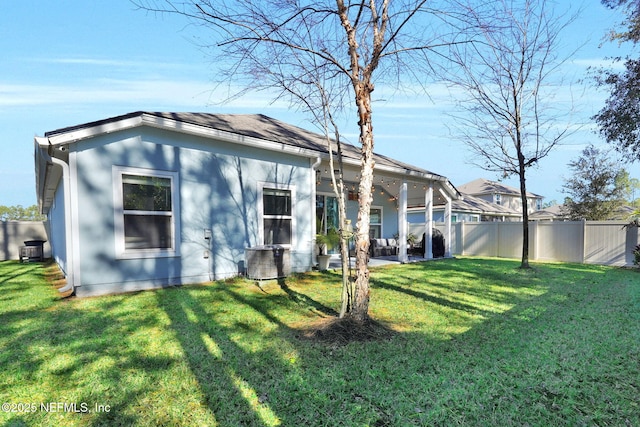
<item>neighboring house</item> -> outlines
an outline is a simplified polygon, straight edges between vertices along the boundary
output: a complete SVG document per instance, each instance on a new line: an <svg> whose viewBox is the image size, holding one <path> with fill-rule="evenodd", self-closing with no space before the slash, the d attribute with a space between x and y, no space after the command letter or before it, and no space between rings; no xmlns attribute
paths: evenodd
<svg viewBox="0 0 640 427"><path fill-rule="evenodd" d="M571 220L569 213L564 207L564 205L553 205L531 214L529 218L532 220L563 221ZM634 217L635 212L637 211L633 206L624 205L619 207L613 212L608 220L617 221L627 221Z"/></svg>
<svg viewBox="0 0 640 427"><path fill-rule="evenodd" d="M543 221L563 221L568 219L566 212L563 211L563 205L558 205L556 204L539 210L530 214L529 217L530 220Z"/></svg>
<svg viewBox="0 0 640 427"><path fill-rule="evenodd" d="M287 252L291 271L308 271L314 266L315 233L325 232L337 223L336 203L328 173L328 153L324 136L260 115L219 115L196 113L165 113L135 112L129 114L52 131L35 138L36 183L40 210L49 218L52 256L66 275L68 286L63 290L74 290L77 296L96 295L207 281L243 274L247 269L246 249L278 245ZM407 207L420 201L430 207L446 200L455 201L460 195L447 178L376 154L370 237L406 236ZM360 155L359 148L347 144L344 148L345 179L348 189L348 216L356 226ZM400 240L399 260L407 260L406 244Z"/></svg>
<svg viewBox="0 0 640 427"><path fill-rule="evenodd" d="M523 210L520 194L520 190L501 183L481 178L475 180L458 187L458 190L464 195L469 195L522 214ZM531 213L541 209L543 197L539 195L527 192L527 212Z"/></svg>
<svg viewBox="0 0 640 427"><path fill-rule="evenodd" d="M462 198L457 200L452 201L451 221L455 222L506 221L516 221L521 220L521 213L505 207L493 204L479 198L470 195L462 194ZM425 211L424 207L409 208L409 222L414 223L421 223L425 221ZM443 205L438 205L433 207L433 220L436 222L445 222L446 207Z"/></svg>

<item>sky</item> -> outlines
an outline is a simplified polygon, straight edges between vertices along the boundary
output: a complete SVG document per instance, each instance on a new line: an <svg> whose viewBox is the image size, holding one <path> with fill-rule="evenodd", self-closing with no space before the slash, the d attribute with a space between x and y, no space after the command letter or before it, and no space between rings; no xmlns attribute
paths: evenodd
<svg viewBox="0 0 640 427"><path fill-rule="evenodd" d="M214 90L214 57L198 45L203 29L190 26L182 17L152 14L138 9L127 0L24 0L18 1L0 0L0 189L0 206L36 205L33 138L49 131L141 110L153 111L262 114L315 131L308 117L281 102L272 103L266 94L251 94L222 105L223 96ZM400 94L382 89L374 92L373 118L376 152L447 177L454 185L459 186L480 177L495 180L502 178L470 164L469 149L450 133L452 102L448 91L436 84L429 86L429 96ZM609 42L601 46L604 34L624 18L603 7L598 0L586 0L574 4L585 8L579 18L563 34L563 49L575 53L564 69L569 77L561 91L574 99L574 122L587 124L527 173L527 190L545 197L545 202L563 200L562 183L568 175L567 164L580 155L581 150L589 144L609 148L595 131L595 125L589 118L602 109L607 92L597 90L585 79L588 66L603 64L603 58L624 55L628 49ZM350 143L358 143L354 122L341 131ZM640 178L640 164L626 166L632 177ZM517 177L501 181L518 188Z"/></svg>

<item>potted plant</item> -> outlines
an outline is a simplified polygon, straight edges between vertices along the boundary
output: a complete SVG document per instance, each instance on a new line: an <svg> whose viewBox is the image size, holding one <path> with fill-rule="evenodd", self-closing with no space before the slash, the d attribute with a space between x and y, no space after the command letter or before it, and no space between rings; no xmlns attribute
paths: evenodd
<svg viewBox="0 0 640 427"><path fill-rule="evenodd" d="M316 234L316 245L318 249L318 266L319 270L327 270L329 266L331 254L329 256L328 251L338 245L340 241L340 237L337 231L333 228L328 230L327 234Z"/></svg>

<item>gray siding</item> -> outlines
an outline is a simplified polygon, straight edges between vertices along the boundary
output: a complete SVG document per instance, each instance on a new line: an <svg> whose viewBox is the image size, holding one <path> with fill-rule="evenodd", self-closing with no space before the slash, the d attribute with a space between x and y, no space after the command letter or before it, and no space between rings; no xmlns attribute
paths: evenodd
<svg viewBox="0 0 640 427"><path fill-rule="evenodd" d="M201 282L233 276L243 269L245 248L261 244L258 237L260 214L256 211L259 183L295 186L294 214L295 228L295 243L291 250L292 270L297 271L309 270L311 260L311 226L309 213L314 211L315 202L311 193L312 186L309 159L205 139L197 137L147 128L139 128L133 131L105 135L77 144L71 155L72 172L77 176L77 194L72 195L77 200L80 271L77 295L86 295L128 291L176 284ZM160 258L117 259L115 249L113 165L178 172L180 211L174 213L178 225L176 241L180 255ZM212 239L204 239L204 229L212 229Z"/></svg>
<svg viewBox="0 0 640 427"><path fill-rule="evenodd" d="M50 233L49 233L52 256L66 276L67 273L67 260L66 247L65 224L64 188L62 181L61 181L55 194L54 202L49 211L48 216L49 227Z"/></svg>

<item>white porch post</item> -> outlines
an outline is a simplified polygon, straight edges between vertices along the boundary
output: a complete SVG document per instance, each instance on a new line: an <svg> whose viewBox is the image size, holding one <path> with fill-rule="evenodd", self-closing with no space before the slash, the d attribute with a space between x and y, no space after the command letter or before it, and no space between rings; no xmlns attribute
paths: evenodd
<svg viewBox="0 0 640 427"><path fill-rule="evenodd" d="M450 197L439 187L439 191L446 201L445 212L445 257L451 257L451 237L452 235L451 230L452 202Z"/></svg>
<svg viewBox="0 0 640 427"><path fill-rule="evenodd" d="M432 239L433 235L433 185L434 184L430 183L426 191L425 196L425 229L424 233L425 237L423 242L424 254L425 259L432 259L433 257Z"/></svg>
<svg viewBox="0 0 640 427"><path fill-rule="evenodd" d="M408 261L407 252L407 182L403 181L400 187L399 196L399 210L398 214L399 246L398 260L402 263L406 263Z"/></svg>

